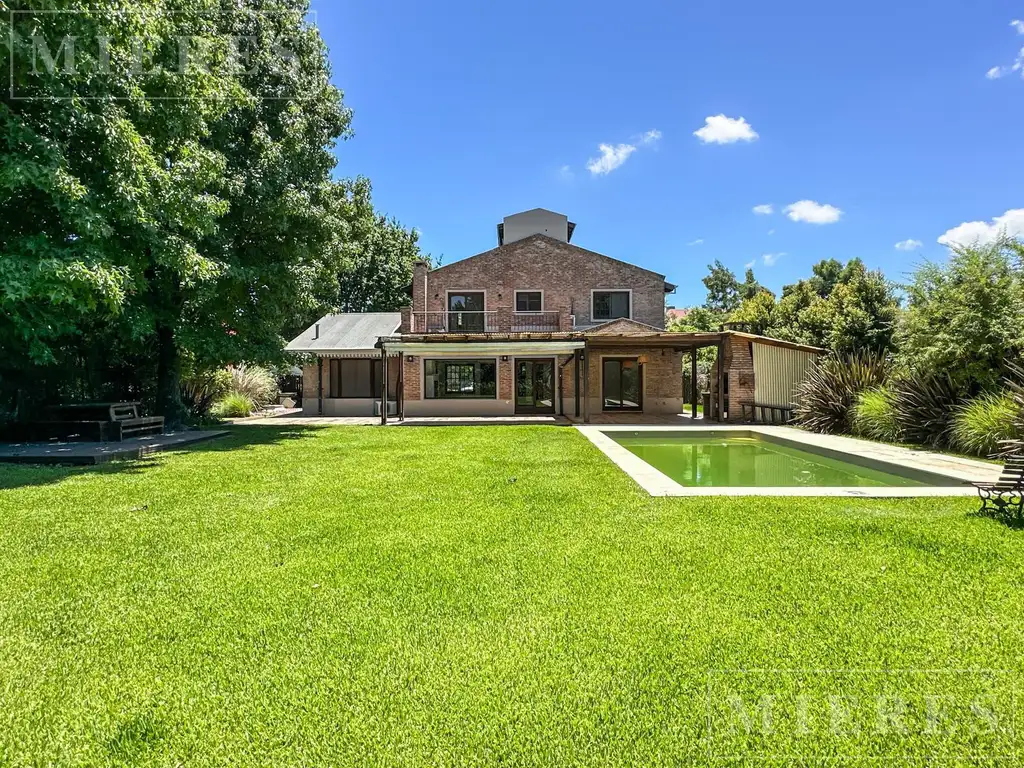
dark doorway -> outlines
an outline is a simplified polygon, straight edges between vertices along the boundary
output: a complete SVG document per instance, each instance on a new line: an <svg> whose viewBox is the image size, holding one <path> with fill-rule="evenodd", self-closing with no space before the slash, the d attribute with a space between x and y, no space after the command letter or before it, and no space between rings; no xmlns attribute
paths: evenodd
<svg viewBox="0 0 1024 768"><path fill-rule="evenodd" d="M515 413L550 414L555 413L554 359L516 359L516 392Z"/></svg>
<svg viewBox="0 0 1024 768"><path fill-rule="evenodd" d="M602 394L603 410L620 411L642 411L642 371L638 358L604 358L602 362Z"/></svg>

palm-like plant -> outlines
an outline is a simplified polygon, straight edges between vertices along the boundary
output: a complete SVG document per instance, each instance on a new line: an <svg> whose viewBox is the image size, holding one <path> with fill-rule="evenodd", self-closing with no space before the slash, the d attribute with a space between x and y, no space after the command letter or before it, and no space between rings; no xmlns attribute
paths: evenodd
<svg viewBox="0 0 1024 768"><path fill-rule="evenodd" d="M826 433L850 433L852 429L852 410L861 392L881 386L885 378L886 370L885 359L876 354L867 352L846 356L830 356L819 361L811 370L797 389L795 415L797 424L811 431Z"/></svg>

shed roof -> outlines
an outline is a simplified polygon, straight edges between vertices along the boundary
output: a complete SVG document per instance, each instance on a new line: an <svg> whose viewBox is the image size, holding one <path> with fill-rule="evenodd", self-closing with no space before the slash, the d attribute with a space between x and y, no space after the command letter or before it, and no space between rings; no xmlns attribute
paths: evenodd
<svg viewBox="0 0 1024 768"><path fill-rule="evenodd" d="M394 335L401 325L401 312L387 312L385 313L342 313L325 315L287 344L285 351L318 353L363 350L372 351L379 338Z"/></svg>

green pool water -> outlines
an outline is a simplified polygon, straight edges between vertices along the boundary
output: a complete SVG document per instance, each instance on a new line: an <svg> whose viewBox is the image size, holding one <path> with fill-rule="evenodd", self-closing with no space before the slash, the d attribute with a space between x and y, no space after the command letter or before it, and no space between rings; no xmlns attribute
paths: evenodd
<svg viewBox="0 0 1024 768"><path fill-rule="evenodd" d="M923 486L928 484L898 475L876 470L802 450L785 444L753 437L694 436L676 433L654 434L619 432L606 432L609 437L681 485L700 487L847 487L861 486L882 487Z"/></svg>

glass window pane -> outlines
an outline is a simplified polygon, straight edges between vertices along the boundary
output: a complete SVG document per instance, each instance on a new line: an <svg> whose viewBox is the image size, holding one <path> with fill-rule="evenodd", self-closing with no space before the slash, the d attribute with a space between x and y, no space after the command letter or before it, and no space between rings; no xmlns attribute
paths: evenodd
<svg viewBox="0 0 1024 768"><path fill-rule="evenodd" d="M429 360L424 363L424 398L429 399L488 398L496 398L496 363L491 360Z"/></svg>
<svg viewBox="0 0 1024 768"><path fill-rule="evenodd" d="M618 408L622 406L621 393L621 366L619 360L605 360L603 364L603 388L604 408Z"/></svg>
<svg viewBox="0 0 1024 768"><path fill-rule="evenodd" d="M630 295L628 291L603 291L593 293L593 318L600 320L626 318L630 317Z"/></svg>
<svg viewBox="0 0 1024 768"><path fill-rule="evenodd" d="M542 293L538 291L520 291L516 293L516 311L521 312L540 312L542 309Z"/></svg>
<svg viewBox="0 0 1024 768"><path fill-rule="evenodd" d="M373 398L371 375L372 377L372 366L375 361L367 359L340 360L340 398Z"/></svg>

